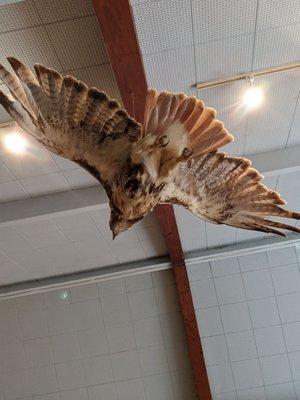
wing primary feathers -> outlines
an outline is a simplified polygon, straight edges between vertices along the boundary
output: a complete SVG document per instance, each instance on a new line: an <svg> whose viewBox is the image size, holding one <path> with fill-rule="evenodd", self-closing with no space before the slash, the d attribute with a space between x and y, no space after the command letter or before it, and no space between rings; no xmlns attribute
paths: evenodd
<svg viewBox="0 0 300 400"><path fill-rule="evenodd" d="M215 152L204 155L199 155L189 162L185 162L174 177L169 187L165 188L165 194L161 201L182 204L199 217L211 222L228 225L239 228L258 231L286 236L280 229L300 233L300 228L284 223L271 220L267 217L272 216L300 220L300 213L287 210L279 206L286 203L277 192L269 189L261 183L263 178L256 170L252 168L249 159L228 157L224 154Z"/></svg>
<svg viewBox="0 0 300 400"><path fill-rule="evenodd" d="M129 157L133 141L141 138L141 125L131 119L116 100L111 99L103 92L95 88L89 88L82 82L71 76L64 77L56 71L39 64L34 64L35 75L29 68L14 57L9 57L8 60L16 75L9 72L0 65L0 77L8 87L12 97L0 92L0 102L16 122L26 131L33 136L48 149L55 153L70 159L83 165L103 182L104 186L108 189L111 182Z"/></svg>

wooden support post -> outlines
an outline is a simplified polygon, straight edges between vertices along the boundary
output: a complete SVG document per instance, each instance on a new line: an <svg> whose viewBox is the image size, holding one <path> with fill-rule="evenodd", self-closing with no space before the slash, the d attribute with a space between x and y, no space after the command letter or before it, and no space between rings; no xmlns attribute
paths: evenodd
<svg viewBox="0 0 300 400"><path fill-rule="evenodd" d="M128 0L93 0L95 10L111 64L124 105L128 112L139 122L143 122L147 84L131 11L131 7ZM171 205L159 205L154 209L167 245L174 272L187 339L199 400L212 400L209 385L195 313L181 244L173 208Z"/></svg>

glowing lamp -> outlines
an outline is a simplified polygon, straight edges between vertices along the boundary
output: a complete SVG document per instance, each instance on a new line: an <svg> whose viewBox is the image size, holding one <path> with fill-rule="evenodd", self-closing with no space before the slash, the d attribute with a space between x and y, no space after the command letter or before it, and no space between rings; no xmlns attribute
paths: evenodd
<svg viewBox="0 0 300 400"><path fill-rule="evenodd" d="M8 133L4 136L3 141L5 148L10 152L17 154L21 154L25 152L27 148L28 144L27 140L24 137L17 129L13 129L13 131L9 133Z"/></svg>
<svg viewBox="0 0 300 400"><path fill-rule="evenodd" d="M249 108L255 108L262 104L264 97L262 89L258 87L254 87L253 82L254 84L254 80L253 76L251 76L246 79L250 84L250 86L246 91L244 95L243 101L244 105L248 107Z"/></svg>

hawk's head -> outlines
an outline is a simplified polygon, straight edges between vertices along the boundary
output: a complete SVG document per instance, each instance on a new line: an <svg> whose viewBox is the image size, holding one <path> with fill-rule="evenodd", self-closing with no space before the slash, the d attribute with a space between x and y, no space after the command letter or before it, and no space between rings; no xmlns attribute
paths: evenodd
<svg viewBox="0 0 300 400"><path fill-rule="evenodd" d="M120 233L125 231L129 228L135 223L142 219L145 215L138 216L134 218L131 218L116 207L112 207L111 210L110 223L109 221L111 231L113 235L113 239Z"/></svg>
<svg viewBox="0 0 300 400"><path fill-rule="evenodd" d="M116 180L111 188L110 199L111 216L110 219L110 228L113 234L114 239L119 233L124 231L143 218L159 201L158 195L162 187L162 184L157 187L151 178L142 167L139 165L124 171L120 179Z"/></svg>

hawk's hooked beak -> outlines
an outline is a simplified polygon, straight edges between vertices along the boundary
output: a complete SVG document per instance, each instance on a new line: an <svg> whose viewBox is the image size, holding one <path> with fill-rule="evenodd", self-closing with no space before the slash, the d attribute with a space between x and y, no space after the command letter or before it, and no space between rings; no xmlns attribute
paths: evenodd
<svg viewBox="0 0 300 400"><path fill-rule="evenodd" d="M116 238L119 233L113 232L112 235L113 240Z"/></svg>

